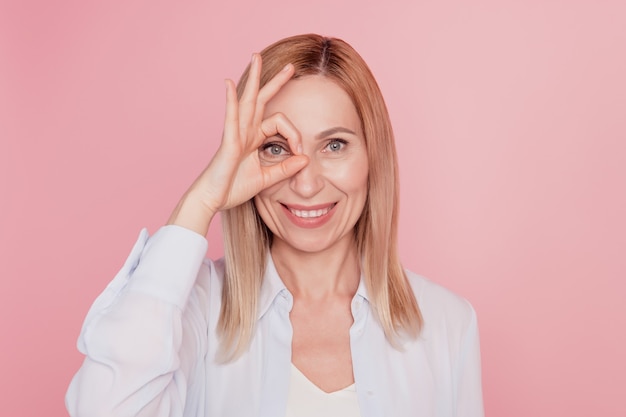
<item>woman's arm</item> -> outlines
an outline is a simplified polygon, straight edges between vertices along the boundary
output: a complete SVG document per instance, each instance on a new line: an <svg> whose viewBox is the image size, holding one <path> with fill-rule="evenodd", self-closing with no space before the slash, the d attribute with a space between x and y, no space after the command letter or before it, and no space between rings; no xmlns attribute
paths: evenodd
<svg viewBox="0 0 626 417"><path fill-rule="evenodd" d="M86 355L84 363L72 381L66 397L66 404L71 416L183 416L188 386L197 372L202 372L199 361L206 349L206 310L201 303L188 303L189 298L198 297L202 287L193 288L202 265L207 246L204 238L190 231L174 226L167 226L148 240L147 233L143 232L124 267L93 305L84 323L78 343L79 350Z"/></svg>
<svg viewBox="0 0 626 417"><path fill-rule="evenodd" d="M189 415L195 415L202 401L194 402L194 398L204 395L198 387L203 384L202 365L207 343L206 302L208 297L198 282L206 271L202 265L206 249L205 235L215 213L238 205L250 199L260 191L294 174L308 163L308 159L300 154L301 140L298 131L283 115L277 114L264 119L265 105L293 75L293 65L288 65L260 90L261 57L254 54L248 79L240 101L237 97L234 82L227 80L226 117L222 142L210 163L181 199L165 227L149 240L143 235L123 269L96 302L87 316L79 341L79 350L87 356L84 363L72 381L66 397L67 408L72 416L182 416L191 408ZM273 166L261 166L257 150L267 138L279 134L288 139L293 155ZM198 302L190 302L194 296Z"/></svg>

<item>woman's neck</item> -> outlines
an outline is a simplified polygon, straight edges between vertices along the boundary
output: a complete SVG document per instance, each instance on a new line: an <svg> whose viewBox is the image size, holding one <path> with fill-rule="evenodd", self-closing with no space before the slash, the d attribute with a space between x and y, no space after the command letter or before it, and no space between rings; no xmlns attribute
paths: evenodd
<svg viewBox="0 0 626 417"><path fill-rule="evenodd" d="M337 296L343 297L347 296L352 297L356 292L360 279L360 261L355 241L351 236L347 236L332 246L320 252L305 252L297 249L280 240L275 240L272 245L271 250L272 257L277 271L289 291L297 298L305 298L313 300Z"/></svg>

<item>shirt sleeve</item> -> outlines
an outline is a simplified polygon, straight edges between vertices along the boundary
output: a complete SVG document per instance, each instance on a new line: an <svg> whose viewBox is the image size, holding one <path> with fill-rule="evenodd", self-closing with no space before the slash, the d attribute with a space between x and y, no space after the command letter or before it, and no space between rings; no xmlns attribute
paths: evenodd
<svg viewBox="0 0 626 417"><path fill-rule="evenodd" d="M169 416L173 417L182 416L186 405L189 383L199 371L198 360L206 349L206 317L200 303L189 300L198 297L194 287L206 253L207 243L205 238L189 230L176 226L164 226L152 238L143 230L122 269L93 304L84 322L78 341L78 348L86 357L81 367L71 382L66 397L66 405L70 415L74 417L91 416Z"/></svg>
<svg viewBox="0 0 626 417"><path fill-rule="evenodd" d="M479 341L479 335L476 314L474 309L470 306L471 312L471 317L462 341L456 368L457 400L456 413L457 417L484 417L483 401L481 375L481 363Z"/></svg>

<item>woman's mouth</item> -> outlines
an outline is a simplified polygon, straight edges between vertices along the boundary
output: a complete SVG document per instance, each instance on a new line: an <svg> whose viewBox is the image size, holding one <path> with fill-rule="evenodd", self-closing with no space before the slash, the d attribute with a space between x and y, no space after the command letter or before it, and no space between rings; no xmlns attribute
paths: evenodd
<svg viewBox="0 0 626 417"><path fill-rule="evenodd" d="M303 206L293 206L282 204L284 210L292 222L298 226L308 228L312 228L320 226L330 219L330 214L334 213L333 209L337 203L333 203L322 205L305 207Z"/></svg>
<svg viewBox="0 0 626 417"><path fill-rule="evenodd" d="M296 216L302 218L313 218L320 217L326 214L331 210L334 204L324 208L315 210L301 210L295 209L288 207L290 212Z"/></svg>

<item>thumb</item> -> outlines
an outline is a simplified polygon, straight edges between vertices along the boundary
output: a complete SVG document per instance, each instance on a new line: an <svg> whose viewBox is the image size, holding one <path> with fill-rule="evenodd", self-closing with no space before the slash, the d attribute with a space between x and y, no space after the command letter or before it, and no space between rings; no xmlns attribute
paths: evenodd
<svg viewBox="0 0 626 417"><path fill-rule="evenodd" d="M272 166L266 167L265 174L265 187L269 187L277 183L294 175L309 163L309 158L305 155L293 155L277 164Z"/></svg>

